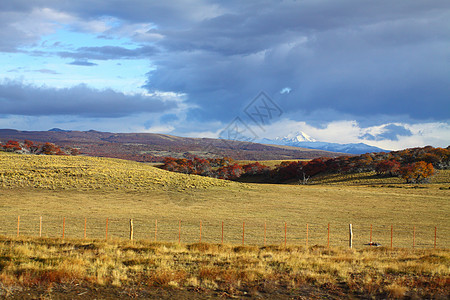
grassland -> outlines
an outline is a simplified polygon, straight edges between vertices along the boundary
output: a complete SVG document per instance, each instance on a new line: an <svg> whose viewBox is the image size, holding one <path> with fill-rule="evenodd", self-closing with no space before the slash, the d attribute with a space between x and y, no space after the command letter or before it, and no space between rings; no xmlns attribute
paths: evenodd
<svg viewBox="0 0 450 300"><path fill-rule="evenodd" d="M229 186L232 182L215 180L207 177L191 176L173 173L140 163L108 158L97 158L93 157L18 155L0 152L0 187L27 187L50 190L99 190L108 191L115 190L138 191L149 191L161 189L170 190L180 190L192 188L202 189L212 186Z"/></svg>
<svg viewBox="0 0 450 300"><path fill-rule="evenodd" d="M337 175L314 179L313 185L273 185L243 184L196 176L171 173L143 164L118 160L81 157L22 156L0 153L0 233L2 237L0 282L5 286L25 286L37 278L38 282L55 275L41 276L45 270L56 271L79 262L79 270L68 277L83 284L136 285L136 278L143 278L146 286L153 286L154 274L163 274L162 286L183 289L187 288L212 290L216 288L226 293L259 293L258 286L265 285L264 290L283 290L287 296L291 291L309 288L318 293L330 282L328 293L351 293L356 295L371 294L381 297L400 295L431 295L434 286L437 294L448 292L449 273L450 220L448 171L440 172L431 184L416 186L363 174L358 177L341 177ZM367 249L371 223L373 227L373 240L388 248ZM348 251L348 223L354 224L354 250ZM134 219L136 243L127 242L130 218ZM39 216L43 217L43 239L34 239L39 233ZM330 223L330 252L321 251L327 244L327 227ZM391 223L394 227L393 251L389 251ZM75 240L83 238L84 219L87 218L87 240ZM224 246L219 246L222 222L224 222ZM249 268L248 274L241 278L236 269ZM20 214L20 238L12 238L17 233L17 218ZM202 242L207 244L198 245L200 220L202 224ZM95 265L102 266L102 276L96 277ZM61 240L63 216L65 219L65 241ZM108 243L105 239L106 217L109 221ZM155 220L157 220L157 240L166 243L151 243L155 238ZM437 249L433 251L435 226L437 229ZM245 221L245 247L241 249L243 231ZM266 226L266 244L275 246L264 247L264 222ZM416 229L415 243L416 249L412 249L414 225ZM180 219L181 223L181 245L178 244ZM308 248L306 248L306 224L308 224ZM287 247L285 247L285 223L287 228ZM171 260L181 263L180 271ZM282 279L270 274L284 274ZM228 287L224 284L230 280L234 283ZM140 254L153 254L151 259ZM137 263L127 265L134 258ZM93 246L93 251L82 250Z"/></svg>
<svg viewBox="0 0 450 300"><path fill-rule="evenodd" d="M298 297L338 299L350 295L357 297L395 298L410 297L442 298L448 295L450 252L443 250L389 250L385 248L375 248L356 251L329 249L314 247L307 250L303 247L266 247L201 244L180 245L173 243L154 243L146 241L130 242L105 242L88 240L32 239L14 239L0 238L0 296L10 294L20 296L28 295L52 298L63 296L67 298L95 298L97 289L103 288L106 295L120 291L122 298L129 296L150 298L160 288L166 288L171 298L187 297L183 290L191 291L195 298L201 298L202 293L219 297L229 296L283 299Z"/></svg>

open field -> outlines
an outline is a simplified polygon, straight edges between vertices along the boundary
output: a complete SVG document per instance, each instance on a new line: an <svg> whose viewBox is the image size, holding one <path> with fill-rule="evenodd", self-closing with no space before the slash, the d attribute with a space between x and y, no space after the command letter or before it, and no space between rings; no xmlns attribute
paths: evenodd
<svg viewBox="0 0 450 300"><path fill-rule="evenodd" d="M447 180L449 173L442 171L433 179L435 183L418 186L394 182L390 179L374 179L367 175L341 178L334 176L319 179L312 185L245 184L168 172L143 164L118 160L77 157L23 156L0 153L0 234L3 242L0 265L3 273L0 282L15 284L27 279L28 273L16 270L46 266L39 264L48 258L55 263L48 270L80 262L81 269L75 270L74 280L80 280L84 284L127 284L145 275L146 286L153 285L149 270L168 268L166 279L161 281L163 286L215 289L216 284L222 292L237 292L242 285L247 292L257 291L263 277L280 273L280 267L289 275L283 279L273 279L272 290L278 289L287 295L294 289L311 288L320 294L327 282L331 283L328 294L346 292L368 294L372 293L382 298L395 293L404 294L430 295L431 289L412 288L416 280L423 280L420 286L427 286L448 294L448 281L450 234L450 184ZM236 284L229 289L222 284L232 275L213 269L217 266L230 266L229 262L253 270L242 279L237 274ZM373 241L381 243L384 248L370 249L363 244L369 242L370 224L373 224ZM329 270L325 272L317 271L324 278L310 281L308 273L318 265ZM348 226L351 222L354 232L354 251L348 251ZM104 278L99 281L92 261L98 253L97 267L103 266ZM194 268L182 273L177 273L174 259ZM130 217L134 222L135 247L128 241ZM94 254L74 248L74 244L86 245L93 244ZM251 256L240 256L243 236L243 222L245 222L245 250ZM330 224L330 256L321 251L327 246L327 226ZM42 235L44 239L31 239L39 235L39 216L43 219ZM428 266L417 265L424 256L434 263ZM373 253L376 257L373 266L363 265L362 261L370 261ZM63 218L65 218L65 240L55 239L61 237ZM200 241L200 220L202 224L202 240L203 246L191 246ZM224 246L220 246L222 223L224 222ZM155 220L157 220L157 240L165 243L151 243L155 238ZM17 221L20 215L20 238L14 238L17 234ZM124 262L136 259L135 270ZM266 245L275 245L264 249L264 224L266 224ZM390 250L391 225L393 225L393 251ZM108 218L108 243L100 241L106 238L106 218ZM83 238L85 217L87 240L71 240ZM389 269L394 260L399 262L399 268ZM207 255L190 261L189 255ZM435 234L437 228L437 249L433 251ZM228 257L232 260L221 264L214 260L224 261L222 257ZM308 224L308 248L306 248L306 224ZM414 226L416 250L412 250ZM34 252L43 250L44 259L37 259L41 255ZM13 255L23 255L28 258L13 259ZM181 244L178 245L180 223L181 219ZM200 272L201 266L214 267ZM144 266L151 261L157 262L151 267ZM179 278L172 278L173 274L184 274ZM272 258L259 261L266 254ZM139 257L150 253L157 256L147 257ZM194 247L207 247L201 251ZM288 246L284 250L285 237Z"/></svg>
<svg viewBox="0 0 450 300"><path fill-rule="evenodd" d="M245 297L279 299L288 299L305 297L309 299L376 298L445 298L449 296L450 250L410 250L400 249L392 251L385 248L374 248L355 251L334 249L294 247L266 247L199 244L152 243L147 241L131 242L127 241L109 242L86 240L34 239L10 239L0 237L0 296L12 295L17 298L103 298L156 298L179 299L183 298L198 299L232 297Z"/></svg>
<svg viewBox="0 0 450 300"><path fill-rule="evenodd" d="M20 234L34 236L38 235L39 217L43 216L43 236L58 237L62 236L62 219L66 218L66 236L76 238L83 237L84 218L87 218L87 237L100 238L105 236L105 219L109 218L109 238L127 238L129 230L129 219L133 218L136 228L135 238L154 238L156 219L158 228L157 240L168 241L178 241L180 219L182 223L182 240L189 243L199 241L199 227L202 220L202 242L221 242L221 226L224 221L224 241L232 243L242 243L243 222L245 222L245 243L260 245L264 243L264 223L266 222L267 244L279 244L285 242L284 227L286 222L288 244L306 244L306 223L309 227L308 240L310 245L327 243L327 223L331 226L330 246L347 246L348 224L354 225L354 246L361 247L369 241L370 224L373 224L373 240L384 245L390 245L390 228L394 226L394 247L412 247L413 229L416 226L416 247L432 247L434 243L434 227L438 232L437 246L450 248L450 191L445 183L423 185L419 187L403 184L370 184L370 180L358 178L342 183L303 185L242 184L209 178L168 172L143 164L113 159L101 159L86 157L25 156L0 154L0 185L5 186L0 191L0 205L3 213L0 217L0 234L15 235L17 230L17 215L21 217ZM446 178L448 171L442 171L439 178Z"/></svg>

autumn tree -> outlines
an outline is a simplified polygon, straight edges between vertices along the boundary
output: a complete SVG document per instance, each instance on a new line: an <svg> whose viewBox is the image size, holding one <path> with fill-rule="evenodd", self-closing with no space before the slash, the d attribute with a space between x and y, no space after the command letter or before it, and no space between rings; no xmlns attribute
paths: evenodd
<svg viewBox="0 0 450 300"><path fill-rule="evenodd" d="M41 154L50 155L65 155L65 153L57 146L51 143L48 142L44 144L41 149Z"/></svg>
<svg viewBox="0 0 450 300"><path fill-rule="evenodd" d="M379 162L375 165L375 170L378 175L393 176L398 176L400 171L401 164L398 161L394 160L383 160Z"/></svg>
<svg viewBox="0 0 450 300"><path fill-rule="evenodd" d="M18 151L22 150L22 148L19 143L19 142L11 140L10 140L4 145L3 146L4 150L10 152Z"/></svg>
<svg viewBox="0 0 450 300"><path fill-rule="evenodd" d="M400 169L400 173L403 179L405 179L407 183L419 183L423 182L429 177L434 174L434 169L432 164L431 163L427 163L423 161L419 161L411 164L409 164L401 168Z"/></svg>
<svg viewBox="0 0 450 300"><path fill-rule="evenodd" d="M24 140L24 146L31 154L35 154L38 153L39 149L40 149L39 145L29 140Z"/></svg>

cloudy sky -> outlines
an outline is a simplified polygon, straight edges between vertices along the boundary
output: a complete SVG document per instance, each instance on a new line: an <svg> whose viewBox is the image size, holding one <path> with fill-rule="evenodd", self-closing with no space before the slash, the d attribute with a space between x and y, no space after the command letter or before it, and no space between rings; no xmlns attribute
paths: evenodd
<svg viewBox="0 0 450 300"><path fill-rule="evenodd" d="M0 126L22 130L47 130L54 127L75 130L94 130L116 132L152 132L188 136L219 137L227 128L247 128L255 138L272 138L299 131L305 132L317 140L342 143L361 142L387 149L430 145L447 147L450 143L450 3L446 0L373 1L365 0L316 0L228 1L186 0L164 1L138 0L16 0L0 2Z"/></svg>

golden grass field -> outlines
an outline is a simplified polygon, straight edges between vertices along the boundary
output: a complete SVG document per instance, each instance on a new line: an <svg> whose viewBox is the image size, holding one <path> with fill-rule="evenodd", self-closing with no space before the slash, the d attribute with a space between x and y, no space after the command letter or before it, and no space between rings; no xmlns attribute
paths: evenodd
<svg viewBox="0 0 450 300"><path fill-rule="evenodd" d="M26 245L16 251L34 251L53 252L60 263L69 264L79 258L84 269L79 271L83 280L95 274L89 267L93 260L100 264L102 259L113 264L103 267L108 275L105 282L119 284L123 274L135 274L123 262L128 252L137 250L128 250L129 220L133 218L136 243L158 248L153 253L179 258L180 253L189 252L192 244L200 242L200 221L202 225L202 241L206 247L220 248L223 221L226 250L217 250L218 256L232 256L238 269L242 260L252 266L271 269L268 275L279 271L271 266L286 266L284 259L289 260L292 253L300 253L303 263L293 262L287 269L289 282L296 282L294 276L298 270L305 270L308 260L313 266L334 262L328 267L333 282L339 282L342 271L348 288L356 274L362 274L366 283L372 275L378 295L389 295L388 284L383 282L383 273L394 274L399 281L396 271L388 270L385 262L401 257L407 266L411 260L408 281L415 276L426 276L426 282L444 286L448 295L450 231L450 171L440 171L432 180L432 184L408 185L394 178L375 178L372 173L348 176L332 175L312 179L312 185L245 184L197 176L172 173L141 163L106 158L16 155L0 152L0 232L4 245ZM79 240L75 243L100 243L102 258L96 261L90 253L87 258L76 251L67 257L60 253L67 253L66 244L72 245L71 239ZM6 268L0 266L0 281L19 282L21 272L14 272L15 268L35 268L32 261L20 260ZM330 224L330 247L333 253L347 258L329 258L317 263L310 260L315 252L311 249L321 249L328 244L328 224ZM266 243L278 249L276 262L258 262L264 250L264 224L266 224ZM197 277L199 286L209 286L201 278L185 269L186 274L169 285L180 286L196 286L189 277ZM353 269L346 264L365 260L364 255L370 255L375 252L373 262L384 266L367 273L363 263ZM234 247L242 246L244 221L245 225L244 244L252 250L249 255L253 258L234 256ZM385 246L378 252L363 245L369 241L371 223L373 240ZM354 233L354 250L348 253L348 226L351 222ZM411 266L425 256L436 257L430 266ZM411 291L411 284L398 283L400 294ZM42 235L45 239L32 239L39 235L39 219L42 215ZM255 270L253 284L266 274ZM209 278L211 289L223 281ZM88 241L82 241L85 217ZM219 278L225 274L213 270L210 276ZM16 239L18 215L20 218L20 237ZM391 225L393 226L393 251L390 251ZM11 257L17 254L7 254L2 246L0 256ZM100 242L106 238L106 221L108 217L108 243ZM65 217L65 242L61 240L63 223ZM359 282L357 287L366 293L374 287L362 288ZM437 249L433 251L436 227L437 229ZM31 252L24 255L29 258L40 256ZM416 250L412 250L414 226ZM298 282L309 282L303 274ZM181 245L178 245L180 230L181 219ZM208 259L200 257L194 264ZM140 264L150 258L139 258ZM157 222L156 240L164 244L154 243ZM153 258L158 263L165 258ZM305 236L308 223L308 242ZM316 259L322 259L321 251ZM285 240L288 247L283 251ZM136 275L125 275L125 279Z"/></svg>
<svg viewBox="0 0 450 300"><path fill-rule="evenodd" d="M77 240L12 238L0 238L0 296L15 295L17 299L30 298L50 299L57 298L71 299L76 298L90 299L99 298L131 298L204 299L219 298L320 299L365 298L391 299L407 297L415 299L424 298L444 299L448 294L449 267L450 255L449 251L432 249L418 250L375 248L359 250L327 249L320 247L305 248L300 246L279 247L275 246L262 247L207 244L196 244L156 243L145 241L122 241L110 242L86 240ZM165 294L159 292L163 287Z"/></svg>
<svg viewBox="0 0 450 300"><path fill-rule="evenodd" d="M406 185L394 179L367 179L367 173L355 178L348 176L338 182L339 174L313 180L313 185L244 184L191 175L172 173L143 164L121 160L85 157L29 156L0 153L0 194L2 215L0 219L0 234L15 235L17 231L17 215L21 217L20 234L35 237L39 231L39 216L43 217L43 236L62 237L62 219L66 217L65 236L79 238L84 234L84 218L87 218L87 236L93 238L104 238L107 217L110 238L127 238L129 233L129 218L134 219L136 238L155 238L155 219L157 223L157 240L168 241L178 241L180 219L182 240L186 242L198 242L200 238L200 220L202 224L202 242L221 242L221 226L224 221L224 238L226 242L242 243L243 222L245 222L245 243L260 245L264 243L264 222L266 226L267 243L274 244L285 243L284 227L286 222L288 243L306 245L306 224L308 224L308 243L325 245L328 241L327 226L330 222L330 244L334 246L347 246L348 224L353 223L355 247L363 247L369 240L371 223L373 228L373 240L390 246L390 228L394 225L394 247L412 247L413 227L416 226L416 247L434 247L434 226L438 234L437 245L446 248L450 247L450 182L446 183L449 171L441 171L433 180L441 183L420 185Z"/></svg>

